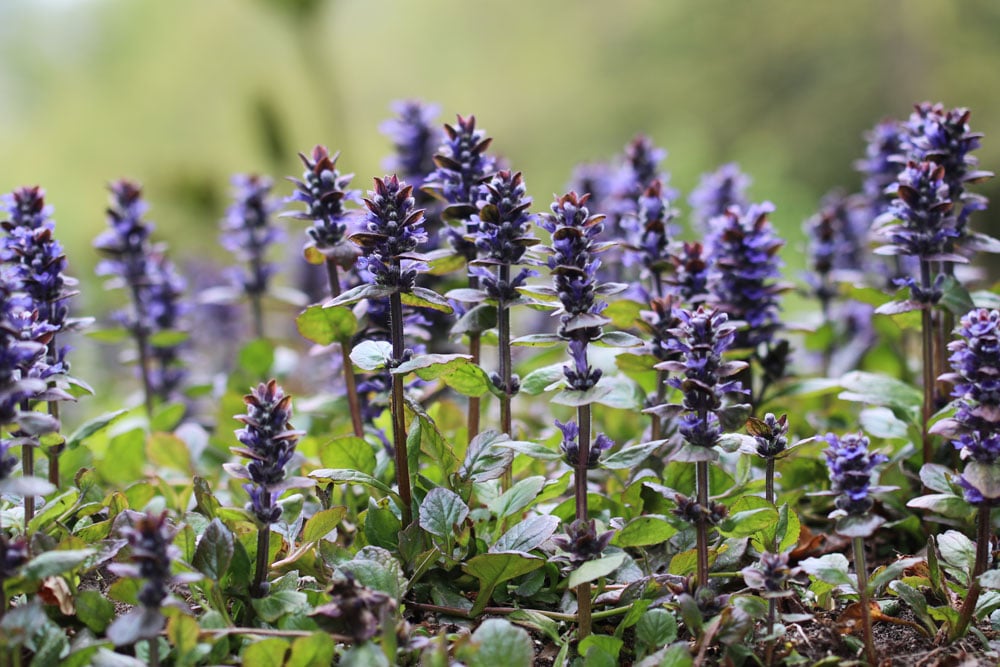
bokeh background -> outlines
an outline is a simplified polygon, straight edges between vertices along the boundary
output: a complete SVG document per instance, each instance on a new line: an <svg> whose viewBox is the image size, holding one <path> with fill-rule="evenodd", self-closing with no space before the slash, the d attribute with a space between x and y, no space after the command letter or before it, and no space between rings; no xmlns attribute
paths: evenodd
<svg viewBox="0 0 1000 667"><path fill-rule="evenodd" d="M253 171L275 176L281 195L292 190L280 177L299 174L298 153L319 142L342 151L341 168L356 173L355 187L368 187L391 148L379 129L393 100L413 96L440 104L442 122L473 112L494 139L493 148L523 173L539 210L564 188L576 163L614 157L638 131L669 151L665 166L685 198L702 173L733 159L752 176L751 198L776 203L774 221L789 241L784 253L792 280L803 266L802 222L831 188L857 189L860 181L851 163L864 153L863 133L884 116L905 117L914 102L929 100L973 109L972 127L987 134L979 158L984 169L1000 168L1000 1L848 0L821 2L690 0L546 1L392 0L0 0L0 192L34 182L45 186L74 272L85 284L75 310L100 315L108 308L93 276L92 238L104 227L105 184L126 175L144 183L159 237L170 242L177 263L203 258L228 261L215 244L233 173ZM996 210L980 215L972 226L997 234ZM999 181L976 190L1000 202ZM291 242L296 256L303 226L296 226Z"/></svg>

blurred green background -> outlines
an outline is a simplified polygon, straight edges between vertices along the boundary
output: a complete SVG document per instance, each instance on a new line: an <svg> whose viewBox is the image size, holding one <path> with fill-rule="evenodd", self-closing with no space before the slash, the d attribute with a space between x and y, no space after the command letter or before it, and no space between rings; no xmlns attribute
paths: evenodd
<svg viewBox="0 0 1000 667"><path fill-rule="evenodd" d="M615 156L636 132L645 132L670 152L665 164L685 198L701 173L734 159L754 178L750 197L776 203L775 221L790 241L784 255L794 278L802 263L800 226L827 190L838 185L854 191L860 182L851 165L864 151L862 133L884 116L906 117L913 102L929 100L973 109L972 127L987 134L980 156L984 169L1000 167L1000 1L907 0L818 2L693 0L492 2L459 0L0 0L0 191L38 182L47 189L74 274L90 282L96 257L89 240L104 227L105 183L125 175L144 182L159 236L170 241L178 263L201 254L229 261L215 246L219 219L228 201L229 174L254 170L275 176L282 195L292 188L280 177L300 172L295 153L320 142L342 151L341 167L356 174L355 187L367 188L391 148L378 129L392 100L413 96L441 104L443 121L472 112L495 139L493 147L522 172L540 210L564 187L575 163ZM76 309L103 310L99 291L86 290ZM983 231L996 226L997 213L989 211L972 224ZM997 181L977 190L1000 200Z"/></svg>

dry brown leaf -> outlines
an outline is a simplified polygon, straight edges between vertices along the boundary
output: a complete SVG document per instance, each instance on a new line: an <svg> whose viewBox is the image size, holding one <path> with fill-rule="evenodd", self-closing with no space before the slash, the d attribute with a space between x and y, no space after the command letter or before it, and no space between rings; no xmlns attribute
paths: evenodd
<svg viewBox="0 0 1000 667"><path fill-rule="evenodd" d="M43 580L39 592L40 597L45 604L53 605L57 605L62 613L68 616L75 615L75 606L71 592L65 580L61 577L52 576Z"/></svg>

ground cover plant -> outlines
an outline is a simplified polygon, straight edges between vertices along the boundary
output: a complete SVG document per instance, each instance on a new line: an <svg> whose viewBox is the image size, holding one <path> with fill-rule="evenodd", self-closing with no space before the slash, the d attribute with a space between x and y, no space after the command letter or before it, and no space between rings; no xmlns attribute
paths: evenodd
<svg viewBox="0 0 1000 667"><path fill-rule="evenodd" d="M857 194L830 193L806 224L810 272L803 277L782 274L784 243L769 223L775 204L749 200L750 178L732 163L706 176L687 199L670 187L662 149L640 134L608 163L580 165L566 191L542 206L528 196L528 177L502 158L473 115L440 126L435 107L408 100L384 126L395 150L387 171L357 189L338 152L319 145L300 155L304 168L283 199L270 176L237 175L219 240L237 258L228 282L195 292L156 234L140 184L124 179L109 184L108 228L93 242L116 312L77 317L70 267L42 188L21 186L5 197L0 277L0 588L0 661L7 665L619 665L996 664L1000 606L991 510L1000 500L1000 298L973 266L978 254L999 252L1000 242L975 230L987 202L973 187L993 175L978 168L969 110L921 102L905 120L881 122L868 136ZM116 385L92 387L72 374L72 336L91 335L127 362ZM316 277L292 290L274 251L294 246ZM58 409L65 400L111 407L66 430ZM783 312L781 296L793 289L810 297L808 310Z"/></svg>

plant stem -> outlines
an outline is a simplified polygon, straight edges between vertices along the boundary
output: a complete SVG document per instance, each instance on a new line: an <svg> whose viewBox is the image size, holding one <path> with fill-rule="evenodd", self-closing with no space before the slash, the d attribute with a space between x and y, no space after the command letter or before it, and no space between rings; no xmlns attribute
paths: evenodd
<svg viewBox="0 0 1000 667"><path fill-rule="evenodd" d="M270 524L262 526L258 530L257 550L256 559L256 568L254 581L250 591L251 596L257 598L266 597L265 582L269 565L268 561L270 540ZM270 493L265 491L265 496L263 500L265 508L270 506Z"/></svg>
<svg viewBox="0 0 1000 667"><path fill-rule="evenodd" d="M390 407L392 412L394 453L397 481L401 503L402 526L406 529L412 522L412 510L411 485L406 446L405 417L403 376L399 374L392 374L392 393ZM403 314L401 296L399 292L394 292L390 297L390 328L394 363L399 363L404 354Z"/></svg>
<svg viewBox="0 0 1000 667"><path fill-rule="evenodd" d="M658 406L664 403L666 395L666 382L668 375L667 371L658 370L656 377L657 387L655 403ZM660 440L662 432L662 423L660 417L654 414L652 418L651 428L650 433L650 440Z"/></svg>
<svg viewBox="0 0 1000 667"><path fill-rule="evenodd" d="M587 521L589 515L587 497L587 477L591 438L591 405L578 406L579 450L575 474L575 480L576 520ZM579 585L576 590L578 607L578 640L583 640L591 633L592 621L590 586L589 582Z"/></svg>
<svg viewBox="0 0 1000 667"><path fill-rule="evenodd" d="M931 463L933 456L931 445L931 436L929 432L929 422L934 412L934 391L935 387L934 366L934 330L930 305L926 303L921 312L922 330L922 344L923 382L924 397L922 409L922 447L924 464ZM920 263L921 282L922 288L928 291L932 288L930 274L930 262L921 258Z"/></svg>
<svg viewBox="0 0 1000 667"><path fill-rule="evenodd" d="M765 467L765 498L768 503L775 504L774 480L775 470L775 459L772 457L767 457Z"/></svg>
<svg viewBox="0 0 1000 667"><path fill-rule="evenodd" d="M709 559L708 554L708 534L705 514L709 509L709 465L707 461L696 461L696 487L698 502L701 512L696 525L697 533L697 577L699 587L706 586L708 582Z"/></svg>
<svg viewBox="0 0 1000 667"><path fill-rule="evenodd" d="M864 541L862 537L853 537L853 549L857 579L857 584L861 608L862 628L865 648L866 660L873 667L878 665L873 641L869 597L867 583L867 569L864 551Z"/></svg>
<svg viewBox="0 0 1000 667"><path fill-rule="evenodd" d="M31 442L26 442L22 446L21 450L22 454L22 477L32 477L34 474L34 451L35 443L34 438L30 438ZM23 496L24 518L24 529L27 534L29 524L35 513L35 497L30 494ZM27 400L20 401L20 411L28 411L31 407Z"/></svg>
<svg viewBox="0 0 1000 667"><path fill-rule="evenodd" d="M140 371L144 394L144 404L147 418L152 419L153 413L153 391L150 364L150 354L148 338L148 332L146 328L146 315L139 284L132 284L132 297L136 315L136 323L134 329L134 334L138 350Z"/></svg>
<svg viewBox="0 0 1000 667"><path fill-rule="evenodd" d="M510 312L510 307L506 300L501 298L497 304L498 353L499 373L503 386L503 394L500 400L500 422L501 432L512 438L512 387L513 377L511 351ZM510 281L510 265L505 264L498 267L498 279L500 285L508 285ZM512 485L512 470L509 465L505 470L501 481L503 490L509 489Z"/></svg>
<svg viewBox="0 0 1000 667"><path fill-rule="evenodd" d="M353 430L355 436L360 438L364 437L364 429L359 398L357 393L355 376L353 370L353 366L350 356L352 347L350 339L340 341L342 356L342 364L344 376L346 393L350 411ZM329 282L331 296L335 298L341 294L338 267L333 259L327 258L325 263Z"/></svg>
<svg viewBox="0 0 1000 667"><path fill-rule="evenodd" d="M52 446L48 450L47 454L49 459L48 478L49 482L54 485L57 489L60 487L60 469L59 462L60 456L65 446L64 442ZM49 363L55 363L58 355L56 347L56 338L55 333L48 343L47 356ZM52 417L58 420L60 415L59 405L58 401L49 401L47 406L48 412ZM54 383L50 383L49 387L54 386Z"/></svg>
<svg viewBox="0 0 1000 667"><path fill-rule="evenodd" d="M475 397L469 396L468 401L467 428L467 436L469 443L478 435L480 427L480 408L481 402L479 397ZM469 344L469 353L473 364L479 365L481 356L481 335L477 332L468 332ZM468 283L470 289L479 289L479 277L474 275L468 275Z"/></svg>
<svg viewBox="0 0 1000 667"><path fill-rule="evenodd" d="M571 622L577 621L579 615L538 609L527 609L508 607L485 607L482 613L486 615L506 615L518 612L525 612L539 614L555 620ZM451 615L462 618L470 619L474 618L468 611L463 609L431 604L406 601L405 605L410 608ZM609 618L626 614L631 609L633 605L626 605L591 613L591 618L596 619Z"/></svg>
<svg viewBox="0 0 1000 667"><path fill-rule="evenodd" d="M979 576L986 571L989 562L991 537L990 506L984 505L978 509L977 526L976 559L970 578L968 591L960 611L959 620L948 637L953 641L965 635L974 615L976 605L981 592L981 586L979 582Z"/></svg>
<svg viewBox="0 0 1000 667"><path fill-rule="evenodd" d="M155 638L148 639L147 642L149 653L149 661L150 667L159 667L160 662L159 653L158 637L153 637Z"/></svg>

